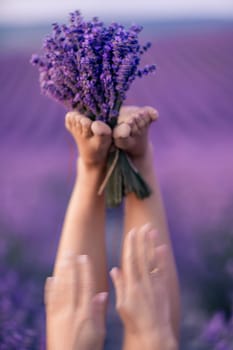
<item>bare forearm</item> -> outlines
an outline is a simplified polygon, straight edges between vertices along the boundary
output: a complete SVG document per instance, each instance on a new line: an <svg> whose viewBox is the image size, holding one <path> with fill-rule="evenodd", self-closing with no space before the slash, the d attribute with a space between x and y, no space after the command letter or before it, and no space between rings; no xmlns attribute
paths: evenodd
<svg viewBox="0 0 233 350"><path fill-rule="evenodd" d="M166 244L169 249L169 256L168 254L169 262L169 287L171 311L171 320L174 332L178 340L179 334L180 312L179 287L175 263L172 250L166 218L159 186L155 174L155 170L153 164L153 152L151 147L148 151L143 159L135 160L135 165L152 190L152 195L148 198L141 200L137 199L133 193L127 196L125 207L125 232L129 232L134 227L140 228L139 227L149 222L159 231L159 236L161 240L158 244Z"/></svg>
<svg viewBox="0 0 233 350"><path fill-rule="evenodd" d="M105 232L105 203L104 196L99 196L97 192L104 175L104 169L89 167L88 170L80 160L78 163L78 174L71 197L65 217L55 265L55 272L61 258L67 253L74 253L78 255L85 254L89 255L93 263L98 278L97 292L107 290L106 265Z"/></svg>
<svg viewBox="0 0 233 350"><path fill-rule="evenodd" d="M160 236L162 241L164 241L160 243L170 243L165 213L164 210L159 186L156 178L155 171L153 163L153 152L150 147L146 155L143 159L138 159L134 160L134 164L137 168L149 186L152 192L151 196L143 200L138 199L133 193L129 194L126 201L125 206L125 231L128 232L134 227L140 228L144 223L150 222L160 232Z"/></svg>

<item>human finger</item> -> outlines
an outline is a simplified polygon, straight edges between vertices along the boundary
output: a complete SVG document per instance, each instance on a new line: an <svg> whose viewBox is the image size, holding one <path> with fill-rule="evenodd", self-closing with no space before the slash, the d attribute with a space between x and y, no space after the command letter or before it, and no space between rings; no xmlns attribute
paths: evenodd
<svg viewBox="0 0 233 350"><path fill-rule="evenodd" d="M122 263L122 269L125 281L125 283L130 285L136 281L139 277L139 273L137 264L137 260L136 239L136 229L132 229L126 236L123 246Z"/></svg>
<svg viewBox="0 0 233 350"><path fill-rule="evenodd" d="M153 291L159 302L157 302L158 313L160 314L160 322L165 325L170 323L170 310L169 291L169 287L168 264L168 259L169 259L167 246L163 244L156 248L156 254L157 266L155 272L151 274Z"/></svg>
<svg viewBox="0 0 233 350"><path fill-rule="evenodd" d="M169 257L168 253L168 249L167 245L163 244L158 246L155 249L155 254L156 266L163 279L165 284L167 284L168 280L168 261Z"/></svg>
<svg viewBox="0 0 233 350"><path fill-rule="evenodd" d="M144 110L148 115L149 116L151 121L155 121L159 118L159 114L157 110L152 107L148 106L146 106L145 105Z"/></svg>
<svg viewBox="0 0 233 350"><path fill-rule="evenodd" d="M78 278L77 277L76 255L72 253L73 254L64 254L63 258L59 259L59 260L56 267L56 275L55 273L56 280L58 280L64 293L65 293L67 297L68 303L74 307L76 307L77 303Z"/></svg>
<svg viewBox="0 0 233 350"><path fill-rule="evenodd" d="M90 305L91 299L93 298L94 294L94 276L93 267L91 263L90 258L86 255L79 255L76 260L77 266L77 274L79 289L79 302L81 306L86 306Z"/></svg>
<svg viewBox="0 0 233 350"><path fill-rule="evenodd" d="M54 281L53 277L47 277L46 280L44 288L44 303L45 305L48 304L51 299L51 296L53 292L53 281Z"/></svg>
<svg viewBox="0 0 233 350"><path fill-rule="evenodd" d="M92 317L95 323L98 330L103 332L105 329L105 318L107 305L108 297L108 292L100 292L93 297L92 302Z"/></svg>
<svg viewBox="0 0 233 350"><path fill-rule="evenodd" d="M124 281L122 272L119 268L115 267L110 271L110 275L115 289L116 297L116 308L117 308L120 306L118 305L122 305L124 298Z"/></svg>
<svg viewBox="0 0 233 350"><path fill-rule="evenodd" d="M121 106L120 112L118 118L119 122L121 122L121 121L129 118L129 119L131 118L133 114L137 113L140 109L140 107L136 106L123 106L122 108Z"/></svg>
<svg viewBox="0 0 233 350"><path fill-rule="evenodd" d="M44 302L46 310L46 313L51 312L57 312L60 307L61 303L63 300L63 293L64 291L63 286L60 280L56 277L48 277L46 280L44 290Z"/></svg>
<svg viewBox="0 0 233 350"><path fill-rule="evenodd" d="M152 269L150 271L150 276L155 293L159 289L163 288L164 290L168 290L169 286L168 279L169 279L168 274L168 251L167 246L164 244L155 248L154 264Z"/></svg>
<svg viewBox="0 0 233 350"><path fill-rule="evenodd" d="M148 248L149 248L147 236L149 231L152 229L152 225L149 223L147 223L138 230L137 235L137 243L136 247L137 257L137 264L139 273L141 278L147 279L148 275L149 266L148 253L149 253Z"/></svg>
<svg viewBox="0 0 233 350"><path fill-rule="evenodd" d="M62 277L63 281L65 279L63 278L71 277L66 274L72 271L69 269L69 265L71 262L72 260L74 263L75 257L75 253L67 251L68 252L66 252L57 258L53 274L55 278L56 277Z"/></svg>
<svg viewBox="0 0 233 350"><path fill-rule="evenodd" d="M160 239L159 234L157 230L153 228L154 229L149 230L146 237L147 243L147 253L148 265L149 271L151 271L156 268L157 264L156 253L156 249L160 244Z"/></svg>

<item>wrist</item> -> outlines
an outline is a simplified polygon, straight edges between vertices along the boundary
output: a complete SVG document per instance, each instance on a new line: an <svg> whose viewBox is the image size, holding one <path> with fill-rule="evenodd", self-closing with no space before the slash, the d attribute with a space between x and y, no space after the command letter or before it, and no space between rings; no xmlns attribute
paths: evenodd
<svg viewBox="0 0 233 350"><path fill-rule="evenodd" d="M145 332L142 334L138 334L136 333L132 334L126 333L124 339L124 345L123 349L126 350L137 350L141 349L146 350L178 350L178 346L176 341L174 337L169 333L169 334L166 332L158 334L155 332Z"/></svg>
<svg viewBox="0 0 233 350"><path fill-rule="evenodd" d="M157 338L156 340L154 334L143 334L143 335L135 333L125 333L124 341L124 345L123 349L126 350L142 350L140 349L147 350L159 350L159 348L157 346Z"/></svg>
<svg viewBox="0 0 233 350"><path fill-rule="evenodd" d="M144 153L144 154L140 156L138 156L130 157L130 158L132 162L136 167L139 171L147 170L152 168L153 162L152 163L153 155L153 148L151 144L149 142Z"/></svg>
<svg viewBox="0 0 233 350"><path fill-rule="evenodd" d="M77 180L82 181L82 183L87 183L88 186L92 185L91 184L95 186L103 181L106 171L106 166L103 162L103 164L94 165L96 164L86 164L80 156L77 161L77 173L78 175Z"/></svg>
<svg viewBox="0 0 233 350"><path fill-rule="evenodd" d="M82 171L95 172L102 172L106 170L106 162L100 162L94 163L86 162L80 155L77 160L77 169Z"/></svg>

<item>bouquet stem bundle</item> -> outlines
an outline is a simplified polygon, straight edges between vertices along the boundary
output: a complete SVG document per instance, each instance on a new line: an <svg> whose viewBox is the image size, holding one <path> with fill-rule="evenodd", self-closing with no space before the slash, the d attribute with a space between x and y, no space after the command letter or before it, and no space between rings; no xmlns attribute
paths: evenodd
<svg viewBox="0 0 233 350"><path fill-rule="evenodd" d="M108 160L107 173L106 177L99 190L98 194L101 195L106 187L106 201L108 207L113 207L119 205L122 201L124 196L132 192L134 192L138 198L143 199L151 195L151 190L138 171L132 163L126 153L120 149L116 149L114 152L110 153Z"/></svg>
<svg viewBox="0 0 233 350"><path fill-rule="evenodd" d="M150 47L150 43L140 46L138 36L142 29L141 26L133 25L128 29L116 22L106 26L96 17L89 21L84 21L79 11L74 11L70 16L68 25L53 24L52 34L46 37L43 44L43 51L41 55L33 55L31 60L32 64L38 67L40 75L40 84L42 93L60 102L70 110L74 109L92 120L100 120L108 124L112 129L116 126L120 108L126 98L126 94L136 77L142 77L155 71L155 65L147 65L143 69L139 69L141 57ZM119 149L109 156L107 178L100 190L101 193L106 185L107 202L111 206L118 205L126 194L133 191L140 198L144 198L150 195L150 190L125 153Z"/></svg>

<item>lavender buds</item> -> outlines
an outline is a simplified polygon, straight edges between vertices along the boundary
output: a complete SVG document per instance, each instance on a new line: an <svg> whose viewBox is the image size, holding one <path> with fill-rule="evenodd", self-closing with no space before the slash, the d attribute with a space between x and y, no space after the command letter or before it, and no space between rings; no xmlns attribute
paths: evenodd
<svg viewBox="0 0 233 350"><path fill-rule="evenodd" d="M136 77L142 77L155 71L155 65L146 66L142 69L139 68L141 57L150 47L150 42L143 46L139 44L138 36L143 27L134 25L127 29L123 26L117 23L113 23L107 27L98 18L94 18L90 21L84 21L79 11L76 11L70 14L68 25L63 25L53 24L52 34L46 37L44 41L42 55L32 55L31 63L39 68L40 78L40 84L42 93L62 103L69 109L75 109L86 116L93 120L100 120L106 123L112 128L116 125L120 108L126 98L126 94ZM119 200L112 202L110 198L110 205L118 204L122 197L126 193L122 193ZM148 187L144 196L149 196ZM127 183L124 183L123 188L127 188ZM126 158L124 164L128 163Z"/></svg>

